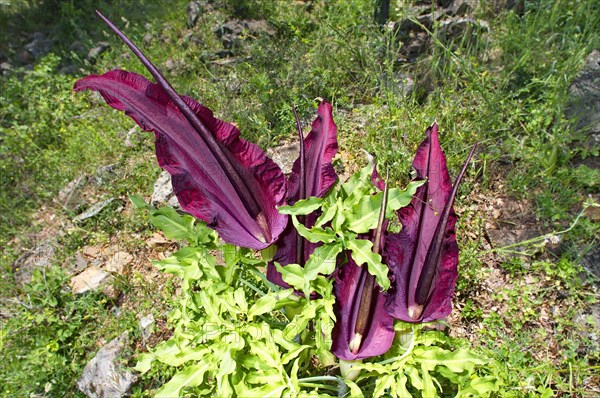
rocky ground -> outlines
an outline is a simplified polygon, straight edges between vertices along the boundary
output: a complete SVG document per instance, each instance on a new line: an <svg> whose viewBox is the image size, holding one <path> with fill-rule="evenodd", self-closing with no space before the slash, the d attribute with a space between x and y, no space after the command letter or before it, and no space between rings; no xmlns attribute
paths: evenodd
<svg viewBox="0 0 600 398"><path fill-rule="evenodd" d="M549 291L547 295L526 327L541 331L535 354L540 360L561 361L553 318L564 316L565 292L537 275L526 276L518 280L513 279L504 264L515 256L539 259L556 257L561 251L561 237L536 217L529 201L509 196L504 183L505 166L497 164L490 186L484 187L477 185L457 206L463 228L468 231L466 239L479 245L483 273L487 276L484 283L469 290L470 297L486 316L496 314L502 317L512 316L508 291ZM35 217L36 231L14 239L10 244L21 249L21 255L12 266L17 284L29 283L33 270L51 266L62 238L84 222L107 213L131 215L135 210L126 196L114 196L109 189L111 181L125 179L131 165L109 164L99 167L93 175L82 174L65 186L53 200L40 208ZM167 278L152 267L152 261L163 258L178 248L178 244L156 232L149 238L116 234L109 241L83 247L61 265L71 276L68 288L78 295L98 289L114 303L115 311L136 311L135 295L122 288L119 281L122 276L134 274L160 285ZM475 19L471 14L475 1L458 0L454 1L438 1L438 6L432 7L430 2L417 2L412 11L413 17L392 22L403 47L401 62L411 63L427 52L431 39L429 32L434 23L440 24L439 40L449 43L458 36L467 36L488 30L488 22ZM154 345L169 333L164 319L156 319L151 315L140 313L138 317L143 341L129 341L126 333L104 344L86 367L77 384L78 388L89 397L123 397L138 377L123 365L123 351L132 352L125 347L143 348ZM589 55L585 66L571 86L572 102L565 116L578 120L580 128L588 132L587 146L597 148L600 141L600 52L596 50ZM271 34L266 22L258 20L233 20L217 28L224 50L214 54L215 62L238 62L235 49L244 45L245 35ZM52 43L44 32L35 32L14 59L3 58L0 67L1 71L11 71L14 63L29 64L50 51ZM597 343L588 350L598 350L598 326L600 322L600 305L593 305L572 318L573 328L566 332L584 335ZM461 317L461 311L467 304L465 296L457 296L455 304L456 309L450 319L450 334L476 342L483 326ZM173 194L168 173L163 172L155 182L153 193L148 192L145 199L155 206L178 206L177 199ZM600 278L600 252L597 245L583 253L581 260L588 274L579 276L585 283ZM289 143L269 151L271 156L288 173L298 145ZM188 26L194 26L200 13L210 8L210 2L193 1L188 4ZM109 43L99 42L87 51L72 43L74 51L86 52L85 59L90 63L109 47ZM414 87L413 78L403 73L392 82L403 95L409 95ZM134 145L140 132L135 126L123 136L123 145ZM576 163L599 169L600 164L598 155L579 159ZM588 207L584 215L595 222L600 222L599 207ZM510 339L512 330L499 328L496 333L504 339ZM600 392L600 378L589 380L591 390ZM122 243L131 239L144 240L142 244L133 246ZM74 67L65 64L61 73L73 73ZM338 157L344 161L352 157L342 152ZM535 243L521 246L517 243L534 239ZM591 199L599 203L600 196L591 193ZM24 247L21 242L35 242L31 247ZM345 167L350 170L355 166L348 160ZM464 228L469 223L477 224L478 228ZM589 290L597 291L597 284Z"/></svg>

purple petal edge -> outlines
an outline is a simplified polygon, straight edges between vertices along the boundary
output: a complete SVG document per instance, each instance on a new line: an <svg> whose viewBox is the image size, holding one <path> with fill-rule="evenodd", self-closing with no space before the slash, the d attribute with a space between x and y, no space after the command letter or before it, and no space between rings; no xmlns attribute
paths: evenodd
<svg viewBox="0 0 600 398"><path fill-rule="evenodd" d="M381 355L388 351L392 344L395 334L393 326L394 320L384 309L385 299L383 293L376 287L374 302L374 312L372 318L372 322L369 326L367 335L363 339L359 350L355 355L350 351L349 346L354 336L356 320L362 294L362 289L367 272L365 268L357 266L350 257L349 261L336 271L334 287L334 292L336 299L334 310L337 318L332 334L332 353L337 357L344 360L357 360Z"/></svg>
<svg viewBox="0 0 600 398"><path fill-rule="evenodd" d="M226 242L254 249L262 249L275 242L287 224L287 217L278 213L277 206L282 205L285 199L285 178L279 167L256 146L240 138L239 130L234 126L215 118L210 110L188 97L182 96L183 100L208 129L230 161L252 189L252 193L257 199L269 230L270 240L264 239L263 228L247 211L239 194L220 167L220 163L176 105L170 99L159 85L151 83L141 75L120 70L114 70L100 76L92 75L77 81L73 90L78 91L89 89L100 92L110 107L123 111L135 120L144 131L153 131L156 136L156 153L160 165L171 174L175 192L184 210L204 221L217 230Z"/></svg>
<svg viewBox="0 0 600 398"><path fill-rule="evenodd" d="M418 189L411 204L398 212L403 228L399 234L390 234L387 239L384 256L392 274L392 288L386 295L386 311L395 318L408 322L428 322L444 318L449 315L452 309L452 300L458 274L458 247L455 234L456 215L452 206L455 191L452 186L447 170L445 157L438 142L438 128L436 124L426 130L427 137L420 145L412 165L417 172L417 179L428 178L428 183ZM439 261L431 285L428 298L419 317L412 319L408 309L415 305L415 295L420 276L429 250L436 234L438 224L445 215L447 214L447 225L439 233L443 234ZM475 148L473 148L455 184L456 189ZM451 207L446 211L446 205Z"/></svg>

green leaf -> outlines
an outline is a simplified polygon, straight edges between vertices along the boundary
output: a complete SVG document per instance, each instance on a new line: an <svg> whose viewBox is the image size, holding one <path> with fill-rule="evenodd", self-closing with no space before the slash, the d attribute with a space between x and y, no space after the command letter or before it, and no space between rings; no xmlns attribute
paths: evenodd
<svg viewBox="0 0 600 398"><path fill-rule="evenodd" d="M275 344L267 342L261 341L249 341L250 348L251 352L258 356L265 364L272 368L277 369L281 369L282 366L280 361L281 355L279 350Z"/></svg>
<svg viewBox="0 0 600 398"><path fill-rule="evenodd" d="M313 281L319 273L326 275L332 274L335 269L337 256L342 250L342 245L339 241L334 243L324 244L316 248L315 249L304 266L304 278L306 283Z"/></svg>
<svg viewBox="0 0 600 398"><path fill-rule="evenodd" d="M475 396L480 397L489 397L493 393L499 391L501 384L500 380L494 376L486 376L482 377L476 376L470 379L466 387L461 389L457 395L457 397L471 397Z"/></svg>
<svg viewBox="0 0 600 398"><path fill-rule="evenodd" d="M329 205L324 206L322 214L319 216L314 226L319 227L321 227L332 220L336 214L338 210L338 208L335 204L331 205L327 204Z"/></svg>
<svg viewBox="0 0 600 398"><path fill-rule="evenodd" d="M416 360L426 369L430 371L434 370L437 365L444 366L456 373L461 373L466 370L468 371L472 371L475 365L480 365L485 364L489 361L482 357L477 355L469 350L463 349L459 349L455 351L444 350L443 348L435 346L429 347L419 347L415 350Z"/></svg>
<svg viewBox="0 0 600 398"><path fill-rule="evenodd" d="M301 353L307 349L311 348L311 346L309 345L303 345L299 346L295 349L284 354L282 358L281 359L281 363L285 365L289 363L292 360L297 358Z"/></svg>
<svg viewBox="0 0 600 398"><path fill-rule="evenodd" d="M178 397L182 389L186 387L196 387L203 383L204 379L204 375L209 368L209 363L201 362L194 365L190 366L179 372L166 384L156 393L155 398L169 398Z"/></svg>
<svg viewBox="0 0 600 398"><path fill-rule="evenodd" d="M188 215L181 215L176 212L176 210L171 207L163 207L153 212L150 218L151 221L154 226L162 231L167 238L178 240L187 240L193 232L193 226L195 221L193 217Z"/></svg>
<svg viewBox="0 0 600 398"><path fill-rule="evenodd" d="M138 209L144 209L149 210L153 208L150 205L146 203L143 197L138 195L130 195L129 198L131 202L137 210Z"/></svg>
<svg viewBox="0 0 600 398"><path fill-rule="evenodd" d="M423 380L422 395L424 397L438 397L437 391L433 382L433 380L427 369L423 365L421 366L422 382Z"/></svg>
<svg viewBox="0 0 600 398"><path fill-rule="evenodd" d="M354 398L364 398L363 392L362 391L358 386L357 384L352 381L348 380L345 380L345 383L350 390L350 394L347 396Z"/></svg>
<svg viewBox="0 0 600 398"><path fill-rule="evenodd" d="M386 217L388 218L392 216L391 212L394 212L398 210L403 207L405 207L411 202L414 195L417 189L426 183L426 180L422 180L420 181L413 181L409 183L407 187L403 190L396 188L389 189L388 194L388 203L386 209Z"/></svg>
<svg viewBox="0 0 600 398"><path fill-rule="evenodd" d="M279 263L275 262L275 266L277 270L281 274L284 281L293 287L298 290L304 290L304 270L300 265L296 264L289 264L284 267L282 267Z"/></svg>
<svg viewBox="0 0 600 398"><path fill-rule="evenodd" d="M356 233L367 233L368 231L376 228L378 223L378 217L380 212L382 201L383 192L381 192L376 195L363 196L352 208L349 212L346 213L346 224L343 226ZM336 232L341 230L336 228Z"/></svg>
<svg viewBox="0 0 600 398"><path fill-rule="evenodd" d="M235 301L242 311L243 312L248 312L248 305L246 299L244 290L241 288L239 288L233 293Z"/></svg>
<svg viewBox="0 0 600 398"><path fill-rule="evenodd" d="M413 366L405 366L402 370L408 377L409 378L412 385L412 386L418 390L423 390L423 382L420 375L419 371Z"/></svg>
<svg viewBox="0 0 600 398"><path fill-rule="evenodd" d="M150 370L152 362L155 360L155 355L152 353L145 353L141 355L140 356L134 368L137 371L143 374Z"/></svg>
<svg viewBox="0 0 600 398"><path fill-rule="evenodd" d="M412 398L412 396L407 389L406 385L407 379L406 375L401 371L397 373L395 389L396 391L396 397L401 398Z"/></svg>
<svg viewBox="0 0 600 398"><path fill-rule="evenodd" d="M253 304L248 312L248 317L251 321L254 317L273 311L277 305L279 300L285 299L293 293L293 289L289 289L283 291L271 292L264 296L260 298Z"/></svg>
<svg viewBox="0 0 600 398"><path fill-rule="evenodd" d="M390 286L390 281L388 277L388 266L382 263L382 257L378 254L373 253L372 249L373 245L372 241L361 239L349 239L346 244L348 249L352 250L352 257L357 265L367 264L368 272L375 277L377 282L383 290L387 290Z"/></svg>
<svg viewBox="0 0 600 398"><path fill-rule="evenodd" d="M384 395L386 390L390 388L394 382L394 374L389 373L382 376L378 377L375 384L375 388L373 392L373 397L376 398L380 397ZM426 396L428 395L423 395Z"/></svg>
<svg viewBox="0 0 600 398"><path fill-rule="evenodd" d="M282 206L278 207L278 211L282 214L295 215L306 215L310 214L316 210L320 208L323 202L323 198L314 197L310 197L305 199L297 201L293 206Z"/></svg>
<svg viewBox="0 0 600 398"><path fill-rule="evenodd" d="M309 241L313 243L317 243L321 242L328 243L332 242L336 240L336 236L334 232L329 228L314 227L310 229L308 229L298 221L296 216L292 214L292 221L298 233Z"/></svg>

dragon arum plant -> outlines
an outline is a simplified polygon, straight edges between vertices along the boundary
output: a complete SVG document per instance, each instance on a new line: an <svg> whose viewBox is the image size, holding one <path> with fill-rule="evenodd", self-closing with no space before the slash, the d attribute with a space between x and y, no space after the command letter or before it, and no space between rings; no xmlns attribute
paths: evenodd
<svg viewBox="0 0 600 398"><path fill-rule="evenodd" d="M140 356L136 369L146 373L156 361L178 368L175 374L155 395L169 398L186 393L223 396L344 396L428 396L488 396L501 387L493 372L493 363L465 349L455 349L451 340L438 331L428 329L424 322L439 321L450 313L458 262L453 203L461 179L474 152L474 147L452 187L438 138L438 125L430 126L413 162L418 177L404 189L389 188L372 163L341 184L331 164L337 150L337 132L330 104L322 100L306 140L296 115L301 149L289 178L259 147L242 139L236 127L214 117L211 111L189 97L179 95L137 47L104 16L97 14L131 49L157 81L157 85L138 74L117 70L80 79L74 90L97 90L109 105L131 116L143 130L155 133L158 164L171 174L174 190L186 215L167 207L155 210L138 197L131 197L135 206L150 211L150 221L169 238L188 241L188 245L164 260L154 262L158 268L181 278L181 293L177 299L177 307L169 316L174 336ZM399 233L387 232L388 222L397 215L403 227ZM341 376L334 376L336 365L342 368ZM254 250L263 250L261 259Z"/></svg>

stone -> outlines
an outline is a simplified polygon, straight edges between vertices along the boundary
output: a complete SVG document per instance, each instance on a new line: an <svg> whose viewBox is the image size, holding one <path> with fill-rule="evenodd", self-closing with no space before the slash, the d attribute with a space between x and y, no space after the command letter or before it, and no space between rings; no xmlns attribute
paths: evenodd
<svg viewBox="0 0 600 398"><path fill-rule="evenodd" d="M217 27L214 31L220 39L225 49L235 49L241 47L243 40L252 39L263 34L270 35L274 33L265 20L250 20L244 21L236 20L232 20Z"/></svg>
<svg viewBox="0 0 600 398"><path fill-rule="evenodd" d="M89 50L85 58L85 60L91 63L94 64L99 56L110 48L110 43L106 42L102 41L104 42L100 42L94 47Z"/></svg>
<svg viewBox="0 0 600 398"><path fill-rule="evenodd" d="M188 3L186 8L187 12L187 24L188 28L192 28L197 24L200 14L204 11L202 3L199 1L192 1Z"/></svg>
<svg viewBox="0 0 600 398"><path fill-rule="evenodd" d="M79 54L83 54L84 53L86 48L85 47L80 41L76 40L69 46L69 51L74 52Z"/></svg>
<svg viewBox="0 0 600 398"><path fill-rule="evenodd" d="M600 50L594 50L587 57L584 65L569 87L569 95L570 99L565 113L568 118L575 121L577 129L587 131L591 135L595 133L600 133Z"/></svg>
<svg viewBox="0 0 600 398"><path fill-rule="evenodd" d="M163 245L167 245L171 243L169 240L164 237L161 233L155 232L150 238L146 240L146 245L149 247L154 247Z"/></svg>
<svg viewBox="0 0 600 398"><path fill-rule="evenodd" d="M581 260L581 265L598 280L600 277L600 246L596 246L592 248L584 254Z"/></svg>
<svg viewBox="0 0 600 398"><path fill-rule="evenodd" d="M537 237L541 235L541 232L531 229L511 229L504 228L500 229L487 229L486 232L489 238L492 248L497 249L501 249L507 246L512 246L505 251L501 250L499 252L499 256L503 259L507 259L513 257L519 257L519 253L523 253L530 252L532 248L525 246L518 246L517 244Z"/></svg>
<svg viewBox="0 0 600 398"><path fill-rule="evenodd" d="M600 329L600 304L595 303L580 311L574 316L573 323L575 331L580 337L581 346L577 349L580 356L587 357L591 354L595 353L596 357L600 351L600 337L598 332Z"/></svg>
<svg viewBox="0 0 600 398"><path fill-rule="evenodd" d="M13 270L15 279L17 283L22 285L31 282L32 277L35 270L38 269L48 268L50 266L56 250L56 242L53 240L48 240L36 246L31 250L24 253L13 263Z"/></svg>
<svg viewBox="0 0 600 398"><path fill-rule="evenodd" d="M109 258L104 267L105 271L122 275L126 271L126 267L133 262L134 257L127 252L121 251L115 253Z"/></svg>
<svg viewBox="0 0 600 398"><path fill-rule="evenodd" d="M154 328L155 323L155 319L152 314L148 314L148 315L141 317L139 323L139 327L141 332L142 338L144 344L145 346L152 333Z"/></svg>
<svg viewBox="0 0 600 398"><path fill-rule="evenodd" d="M13 67L11 63L7 61L4 61L0 63L0 71L2 74L7 73L13 69Z"/></svg>
<svg viewBox="0 0 600 398"><path fill-rule="evenodd" d="M139 375L126 369L125 360L122 356L126 350L128 343L128 333L126 331L118 337L114 339L99 350L96 355L85 367L81 376L77 382L78 389L90 398L120 398L126 396L131 387L138 381Z"/></svg>
<svg viewBox="0 0 600 398"><path fill-rule="evenodd" d="M266 153L282 170L286 174L291 173L294 161L298 158L299 154L299 142L294 142L296 143L285 144L275 148L271 148L267 149Z"/></svg>
<svg viewBox="0 0 600 398"><path fill-rule="evenodd" d="M88 179L84 176L79 176L71 181L64 187L60 190L57 196L57 199L60 205L69 210L73 211L79 208L83 204L82 199L82 190L86 183Z"/></svg>
<svg viewBox="0 0 600 398"><path fill-rule="evenodd" d="M154 187L151 199L152 206L155 206L167 204L173 207L179 207L179 203L174 193L171 181L171 176L167 171L163 170L159 176L154 184Z"/></svg>
<svg viewBox="0 0 600 398"><path fill-rule="evenodd" d="M488 22L466 17L462 17L460 18L450 18L442 21L438 30L438 38L443 42L448 42L465 37L472 39L478 34L488 31L489 27Z"/></svg>
<svg viewBox="0 0 600 398"><path fill-rule="evenodd" d="M382 74L381 79L385 87L394 93L395 96L402 97L407 97L411 95L414 90L415 86L415 82L411 77L404 73L399 73L395 72L391 79L386 74Z"/></svg>
<svg viewBox="0 0 600 398"><path fill-rule="evenodd" d="M138 146L141 142L142 140L141 131L137 125L134 125L130 130L125 133L125 138L124 145L129 148L132 148Z"/></svg>
<svg viewBox="0 0 600 398"><path fill-rule="evenodd" d="M25 50L34 58L39 58L49 53L51 48L51 41L46 37L44 33L40 32L33 32L33 40L29 43L24 46Z"/></svg>
<svg viewBox="0 0 600 398"><path fill-rule="evenodd" d="M93 178L94 183L98 186L102 186L105 182L115 180L118 176L117 171L119 164L117 163L101 166L97 168Z"/></svg>
<svg viewBox="0 0 600 398"><path fill-rule="evenodd" d="M91 290L97 289L99 287L106 281L110 274L95 266L91 266L79 274L71 278L70 283L71 288L74 294L81 294Z"/></svg>
<svg viewBox="0 0 600 398"><path fill-rule="evenodd" d="M456 16L463 16L473 11L477 6L478 0L454 0L451 6L451 15Z"/></svg>
<svg viewBox="0 0 600 398"><path fill-rule="evenodd" d="M65 269L68 273L73 275L81 272L88 268L89 263L85 255L81 252L78 252L64 261L63 265L63 269Z"/></svg>
<svg viewBox="0 0 600 398"><path fill-rule="evenodd" d="M67 65L59 69L58 73L64 75L73 75L77 74L78 70L76 66L71 64L72 65Z"/></svg>
<svg viewBox="0 0 600 398"><path fill-rule="evenodd" d="M72 220L75 222L79 222L84 220L95 216L98 214L114 200L114 198L110 198L110 199L98 202L93 205L85 211L77 216Z"/></svg>

